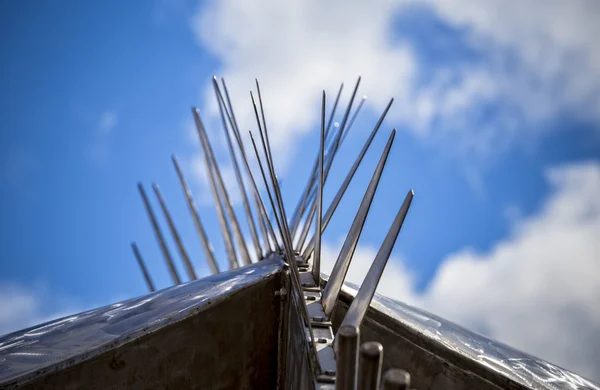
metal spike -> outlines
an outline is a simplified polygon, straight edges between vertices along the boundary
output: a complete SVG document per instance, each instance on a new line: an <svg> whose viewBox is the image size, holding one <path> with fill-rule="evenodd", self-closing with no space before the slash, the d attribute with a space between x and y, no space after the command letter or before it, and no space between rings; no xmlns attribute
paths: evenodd
<svg viewBox="0 0 600 390"><path fill-rule="evenodd" d="M314 179L316 177L319 158L318 153L312 167L311 173L296 207L292 216L290 224L292 228L292 237L296 236L300 218L300 209L304 206ZM333 106L328 122L325 135L325 140L327 141L333 120L339 101L343 88L344 84L342 82L341 84Z"/></svg>
<svg viewBox="0 0 600 390"><path fill-rule="evenodd" d="M145 205L146 209L155 233L156 238L158 242L169 270L173 282L177 285L182 284L178 274L171 256L153 211L144 189L142 184L138 182L138 189Z"/></svg>
<svg viewBox="0 0 600 390"><path fill-rule="evenodd" d="M391 226L358 292L346 314L342 323L343 325L347 325L360 327L365 314L375 293L377 287L405 219L414 195L414 191L410 190L407 195Z"/></svg>
<svg viewBox="0 0 600 390"><path fill-rule="evenodd" d="M379 390L380 386L380 379L382 367L383 355L383 347L379 342L373 341L362 343L359 353L359 364L358 373L357 390Z"/></svg>
<svg viewBox="0 0 600 390"><path fill-rule="evenodd" d="M188 275L191 280L196 280L197 277L185 248L183 245L182 241L169 212L163 197L157 184L154 182L152 186L154 191L162 209L168 224L170 230L174 240L175 240L178 250L186 268Z"/></svg>
<svg viewBox="0 0 600 390"><path fill-rule="evenodd" d="M259 242L253 215L251 210L246 191L235 153L225 118L224 108L226 110L217 82L216 78L213 78L213 84L219 108L223 127L226 137L228 147L231 157L237 182L240 188L245 213L249 229L256 252L257 260L262 259L262 249ZM233 129L233 121L231 124ZM226 114L229 118L229 113Z"/></svg>
<svg viewBox="0 0 600 390"><path fill-rule="evenodd" d="M322 103L321 129L320 144L319 174L317 208L316 229L315 254L313 264L312 273L316 286L320 285L321 248L322 216L323 190L323 179L324 151L325 129L325 110L326 94L323 90Z"/></svg>
<svg viewBox="0 0 600 390"><path fill-rule="evenodd" d="M370 146L389 110L394 100L393 97L386 107L364 145L355 161L327 210L323 219L322 233L326 228L350 183ZM306 261L311 256L314 249L315 239L314 234L308 245L302 254L303 257Z"/></svg>
<svg viewBox="0 0 600 390"><path fill-rule="evenodd" d="M292 249L292 243L284 205L278 180L274 173L274 167L270 166L273 173L272 177L275 195L278 202L284 233L284 238L287 239L287 252L286 256L289 260L290 268L294 276L290 279L296 279L296 289L298 296L300 299L300 305L311 340L310 343L314 359L320 368L320 361L316 345L314 334L305 300L303 298L303 294L300 279L300 274L296 262L295 255ZM309 359L311 364L312 366L312 360Z"/></svg>
<svg viewBox="0 0 600 390"><path fill-rule="evenodd" d="M227 101L226 110L230 123L232 126L239 150L246 169L247 175L249 176L253 189L253 196L259 215L259 222L267 250L271 250L270 240L267 234L269 233L276 249L279 250L279 247L275 233L270 221L268 218L265 206L256 183L246 155L245 149L241 137L229 95L225 81L222 77L222 83Z"/></svg>
<svg viewBox="0 0 600 390"><path fill-rule="evenodd" d="M374 196L395 136L395 131L393 129L373 175L365 193L347 236L340 252L324 290L322 299L324 312L329 317L332 312L345 277L360 236Z"/></svg>
<svg viewBox="0 0 600 390"><path fill-rule="evenodd" d="M340 87L333 105L332 109L328 122L327 126L326 127L325 138L326 140L328 136L330 131L331 125L333 124L333 120L341 95L344 85L344 83L341 83Z"/></svg>
<svg viewBox="0 0 600 390"><path fill-rule="evenodd" d="M277 213L275 203L271 194L269 190L268 183L260 157L254 138L251 131L249 133L251 138L252 144L254 149L261 173L272 209L273 209L274 215L279 231L281 237L284 238L284 232ZM284 246L286 246L284 240L281 241L284 242ZM268 221L268 216L267 219Z"/></svg>
<svg viewBox="0 0 600 390"><path fill-rule="evenodd" d="M304 319L306 326L308 327L311 340L311 346L315 360L320 365L314 337L306 303L302 298L303 294L301 285L299 272L289 238L289 231L286 222L285 210L280 201L280 193L276 178L272 177L275 196L279 204L279 209L281 213L281 223L280 223L274 203L270 193L269 196L273 209L275 218L279 228L288 261L291 271L291 277L292 285L300 299L301 314ZM251 132L249 132L253 146L259 165L265 185L268 189L267 181L258 151L257 147ZM263 140L263 149L267 148ZM274 171L271 165L270 170ZM259 129L260 131L260 122Z"/></svg>
<svg viewBox="0 0 600 390"><path fill-rule="evenodd" d="M216 260L214 254L212 246L209 241L206 233L200 218L198 210L193 198L191 191L182 172L176 157L173 154L171 157L181 184L183 191L185 195L190 212L192 215L204 252L208 264L212 274L218 274L220 271Z"/></svg>
<svg viewBox="0 0 600 390"><path fill-rule="evenodd" d="M366 96L363 96L358 106L349 122L349 123L341 137L340 144L343 143L344 140L357 117L363 106L367 98Z"/></svg>
<svg viewBox="0 0 600 390"><path fill-rule="evenodd" d="M131 245L133 251L143 275L146 282L148 288L150 292L154 292L155 291L155 287L151 279L142 257L139 251L135 242L132 242Z"/></svg>
<svg viewBox="0 0 600 390"><path fill-rule="evenodd" d="M359 328L351 326L341 326L336 335L336 344L337 348L336 359L337 368L335 385L336 390L355 390L356 382L358 357L359 335Z"/></svg>
<svg viewBox="0 0 600 390"><path fill-rule="evenodd" d="M352 106L362 77L359 76L343 118L342 122L337 133L334 138L328 150L327 156L329 156L325 169L324 182L326 182L334 158L341 143L341 136L343 135ZM292 231L296 232L298 227L297 227L302 215L307 208L307 203L303 202L299 209L298 216L292 225ZM310 177L307 193L314 193L316 177L316 168L315 170L315 174ZM313 198L313 195L309 196Z"/></svg>
<svg viewBox="0 0 600 390"><path fill-rule="evenodd" d="M264 131L264 136L266 140L266 146L268 153L267 160L271 167L273 167L273 161L271 149L269 139L267 127L265 117L262 99L260 89L259 83L257 79L255 79L261 114L263 126L262 128ZM274 171L273 174L274 176Z"/></svg>
<svg viewBox="0 0 600 390"><path fill-rule="evenodd" d="M230 267L232 269L238 268L239 264L236 257L232 234L229 225L225 216L225 212L217 187L215 177L215 173L212 167L211 159L209 155L207 146L205 145L203 133L200 130L197 122L196 124L202 148L211 190L216 206L217 214L222 234L224 240L225 248ZM194 109L191 110L195 113Z"/></svg>
<svg viewBox="0 0 600 390"><path fill-rule="evenodd" d="M311 224L312 226L312 221L317 210L317 202L313 202L310 211L304 224L298 240L296 249L300 252L304 246L305 241L307 237ZM305 262L309 258L304 258ZM315 236L313 234L313 239Z"/></svg>
<svg viewBox="0 0 600 390"><path fill-rule="evenodd" d="M240 136L239 129L233 108L228 91L224 78L221 78L222 85L224 90L227 103L229 113L230 113L233 124L234 130L238 137Z"/></svg>
<svg viewBox="0 0 600 390"><path fill-rule="evenodd" d="M361 77L359 76L351 97L350 101L348 105L340 126L340 131L336 141L336 148L333 150L337 150L339 146L341 137L346 127L347 121L354 101L359 85L360 85Z"/></svg>
<svg viewBox="0 0 600 390"><path fill-rule="evenodd" d="M202 139L203 137L206 148L211 160L212 166L216 174L217 182L220 192L223 196L223 202L232 227L233 233L243 264L246 265L251 264L251 262L243 235L237 218L233 209L218 166L205 129L200 117L198 109L194 109L193 112L197 127Z"/></svg>
<svg viewBox="0 0 600 390"><path fill-rule="evenodd" d="M299 297L303 297L299 272L289 238L289 231L285 223L286 219L285 210L282 206L280 200L280 192L276 179L272 177L274 189L274 194L278 203L281 214L281 223L278 214L272 198L269 192L269 197L271 202L278 227L279 227L288 262L291 270L291 278L293 286ZM305 322L309 330L313 350L315 358L318 362L318 356L307 307L303 299L301 299L300 305ZM264 182L267 187L267 181L255 141L251 131L249 132L255 153L257 158ZM263 150L266 146L263 141Z"/></svg>

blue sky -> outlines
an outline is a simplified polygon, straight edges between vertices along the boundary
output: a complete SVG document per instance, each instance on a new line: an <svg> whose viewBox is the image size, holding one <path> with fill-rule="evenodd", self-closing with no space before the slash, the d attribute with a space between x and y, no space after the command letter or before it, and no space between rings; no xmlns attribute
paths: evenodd
<svg viewBox="0 0 600 390"><path fill-rule="evenodd" d="M329 202L389 98L397 99L324 237L329 265L333 262L392 127L399 130L349 275L359 283L372 254L379 246L408 188L417 193L379 292L419 305L487 335L597 379L600 319L600 248L596 240L600 231L600 115L600 51L592 38L598 34L599 7L591 2L502 4L384 2L369 7L353 2L345 4L294 3L285 7L265 1L262 7L219 2L163 1L149 2L106 2L95 4L38 2L35 7L17 1L0 4L0 86L0 194L2 259L0 271L0 333L65 313L82 310L145 293L145 286L128 244L135 239L159 288L171 285L135 184L143 182L159 214L150 184L159 183L199 275L209 274L169 156L174 152L182 161L222 268L226 263L215 212L204 178L200 145L193 131L190 106L200 106L228 183L234 182L210 85L212 74L226 77L243 128L255 130L248 93L256 76L261 81L266 113L287 208L294 206L316 152L321 88L327 89L330 105L340 83L344 81L343 107L359 73L364 78L358 95L368 95L365 106L343 146L325 190L325 204ZM525 314L535 311L551 331L567 333L568 346L533 337L540 324ZM582 314L581 327L563 321L566 308ZM550 299L552 286L560 292L560 299ZM169 234L161 214L163 233Z"/></svg>

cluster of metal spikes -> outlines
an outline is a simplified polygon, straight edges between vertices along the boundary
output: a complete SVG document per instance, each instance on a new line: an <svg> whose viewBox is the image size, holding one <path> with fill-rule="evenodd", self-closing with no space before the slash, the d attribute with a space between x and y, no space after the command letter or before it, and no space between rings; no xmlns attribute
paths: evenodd
<svg viewBox="0 0 600 390"><path fill-rule="evenodd" d="M268 201L263 198L252 171L225 81L213 77L212 83L218 104L223 128L242 201L252 243L245 242L239 220L234 210L205 127L197 107L192 109L226 252L229 268L233 269L251 264L250 250L254 251L257 259L264 260L274 254L280 256L289 268L292 294L309 336L308 347L312 369L321 384L336 382L337 389L353 389L357 385L363 389L378 389L381 378L382 345L374 342L365 343L359 349L359 330L409 209L414 193L411 189L406 196L364 280L334 337L331 325L331 316L337 301L395 137L396 129L391 131L331 273L326 281L321 274L321 258L322 236L393 103L391 99L376 123L330 204L323 214L323 190L335 158L365 101L365 97L353 108L361 78L357 80L341 121L333 123L344 85L341 84L330 112L326 116L326 92L322 93L319 147L309 178L289 219L275 169L259 83L256 79L258 106L254 93L250 93L258 130L260 149L251 130L250 138ZM202 245L206 261L213 275L221 272L192 194L176 157L172 155L172 161ZM138 187L159 245L174 284L182 283L143 185L139 183ZM192 263L158 186L153 184L153 188L190 280L197 279ZM409 388L409 376L400 370L390 369L383 378L384 388ZM133 241L132 248L150 292L155 288L138 248ZM331 343L315 336L314 327L325 328L332 334ZM328 369L327 354L327 347L333 352L334 367ZM314 220L315 229L311 239L306 241Z"/></svg>

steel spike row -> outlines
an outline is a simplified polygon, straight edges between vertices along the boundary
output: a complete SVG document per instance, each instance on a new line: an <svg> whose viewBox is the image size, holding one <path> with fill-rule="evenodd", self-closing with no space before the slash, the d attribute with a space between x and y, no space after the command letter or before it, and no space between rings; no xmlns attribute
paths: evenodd
<svg viewBox="0 0 600 390"><path fill-rule="evenodd" d="M309 271L316 287L320 290L321 237L387 114L393 101L389 102L327 210L323 216L323 188L336 155L365 102L365 96L350 116L361 78L359 76L341 122L334 133L330 131L343 87L341 84L326 125L326 93L322 93L321 124L318 154L309 179L294 211L292 219L288 221L279 183L275 170L260 86L256 79L258 107L251 91L251 98L260 136L263 154L262 159L251 131L250 136L278 230L280 241L275 233L248 161L225 81L222 79L223 94L215 77L213 83L228 147L242 196L245 214L258 259L263 259L272 249L282 251L289 265L293 292L310 337L310 346L314 359L311 363L315 372L320 372L320 365L311 323L303 292L298 261L303 262L303 272ZM365 343L359 348L359 329L379 282L411 203L414 193L410 191L400 209L364 281L344 318L336 336L337 388L376 389L381 381L382 346L376 342ZM249 254L205 128L197 108L192 108L193 113L222 232L226 246L226 251L231 268L239 267L238 254L243 265L250 264ZM395 135L395 128L391 133L359 208L327 284L322 292L322 310L329 317L337 299L389 154ZM171 156L202 244L211 273L219 273L219 268L192 196L176 158ZM143 187L140 183L138 186L155 234L174 283L182 283ZM193 267L158 186L152 185L190 278L196 279ZM246 180L250 180L256 213L264 246L261 246L252 210L231 137L232 132L236 141L239 155L245 166ZM404 371L392 369L383 376L383 388L409 388L409 377ZM136 244L131 243L132 249L150 292L156 290ZM315 232L305 249L304 241L315 214L317 215ZM307 209L308 213L301 228L299 244L294 249L293 240ZM313 255L312 268L305 262Z"/></svg>

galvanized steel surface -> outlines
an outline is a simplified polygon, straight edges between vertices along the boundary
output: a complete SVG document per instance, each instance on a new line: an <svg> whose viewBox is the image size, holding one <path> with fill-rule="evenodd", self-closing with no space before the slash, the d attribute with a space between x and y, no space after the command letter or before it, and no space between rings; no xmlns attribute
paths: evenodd
<svg viewBox="0 0 600 390"><path fill-rule="evenodd" d="M62 369L153 332L166 326L189 317L220 300L226 299L230 295L262 280L272 277L281 270L282 263L280 258L273 256L269 259L249 266L173 287L143 296L60 319L0 337L0 387L15 380L24 381L31 377Z"/></svg>
<svg viewBox="0 0 600 390"><path fill-rule="evenodd" d="M472 332L449 321L379 294L375 294L371 307L383 313L421 335L444 346L468 358L486 368L501 374L531 389L563 389L600 390L600 384L595 383L572 372L498 342ZM350 283L345 283L342 290L354 297L358 290L358 286Z"/></svg>

